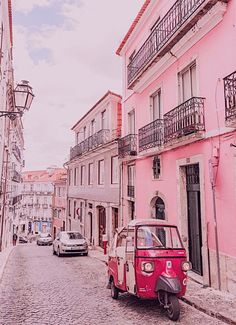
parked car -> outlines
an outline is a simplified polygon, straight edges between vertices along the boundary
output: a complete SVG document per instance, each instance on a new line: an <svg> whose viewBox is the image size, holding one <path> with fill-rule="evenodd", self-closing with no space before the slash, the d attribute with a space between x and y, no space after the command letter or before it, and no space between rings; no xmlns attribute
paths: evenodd
<svg viewBox="0 0 236 325"><path fill-rule="evenodd" d="M42 233L38 236L37 241L37 245L41 246L42 245L52 245L53 240L51 234L47 233Z"/></svg>
<svg viewBox="0 0 236 325"><path fill-rule="evenodd" d="M23 236L19 236L19 243L28 243L28 241L27 237Z"/></svg>
<svg viewBox="0 0 236 325"><path fill-rule="evenodd" d="M77 254L88 255L88 244L86 239L81 233L74 231L63 231L58 234L56 238L53 242L53 254L57 254L60 258L61 255L68 254Z"/></svg>

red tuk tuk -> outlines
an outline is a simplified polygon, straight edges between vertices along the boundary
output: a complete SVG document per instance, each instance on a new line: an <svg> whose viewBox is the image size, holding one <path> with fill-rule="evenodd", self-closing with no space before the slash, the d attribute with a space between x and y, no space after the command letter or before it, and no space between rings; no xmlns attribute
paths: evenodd
<svg viewBox="0 0 236 325"><path fill-rule="evenodd" d="M158 299L159 303L167 310L168 317L174 321L178 320L180 313L180 307L178 298L183 296L186 291L186 273L191 268L191 264L186 260L186 252L183 246L177 227L160 220L150 219L137 219L131 221L128 226L117 231L114 237L108 256L108 273L109 281L108 286L111 290L111 297L117 300L119 293L128 292L140 298L147 299Z"/></svg>

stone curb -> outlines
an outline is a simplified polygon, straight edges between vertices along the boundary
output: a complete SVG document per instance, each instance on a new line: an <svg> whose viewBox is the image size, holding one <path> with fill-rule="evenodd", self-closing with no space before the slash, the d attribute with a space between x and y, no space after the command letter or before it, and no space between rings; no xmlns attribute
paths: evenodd
<svg viewBox="0 0 236 325"><path fill-rule="evenodd" d="M2 256L0 255L0 260L2 264L1 266L0 264L0 283L1 283L3 275L5 268L5 267L10 256L14 248L14 246L11 246L11 247L0 253L1 254L5 254Z"/></svg>
<svg viewBox="0 0 236 325"><path fill-rule="evenodd" d="M193 302L189 299L184 297L181 297L180 299L187 304L204 313L212 317L222 321L228 324L232 325L236 325L236 322L233 320L225 316L220 313L209 310Z"/></svg>

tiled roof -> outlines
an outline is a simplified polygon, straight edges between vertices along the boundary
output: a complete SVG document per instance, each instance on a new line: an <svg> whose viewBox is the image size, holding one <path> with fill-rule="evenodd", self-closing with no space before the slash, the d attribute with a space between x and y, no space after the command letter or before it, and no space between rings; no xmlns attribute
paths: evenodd
<svg viewBox="0 0 236 325"><path fill-rule="evenodd" d="M137 25L139 21L143 15L145 11L149 4L150 4L151 0L145 0L144 4L143 5L137 15L129 29L122 41L118 48L116 52L117 55L120 55L120 53L130 36Z"/></svg>
<svg viewBox="0 0 236 325"><path fill-rule="evenodd" d="M65 175L66 173L65 169L61 168L56 168L51 172L50 172L47 170L28 171L23 172L23 182L50 182L48 183L54 182L60 179L61 179L62 175Z"/></svg>

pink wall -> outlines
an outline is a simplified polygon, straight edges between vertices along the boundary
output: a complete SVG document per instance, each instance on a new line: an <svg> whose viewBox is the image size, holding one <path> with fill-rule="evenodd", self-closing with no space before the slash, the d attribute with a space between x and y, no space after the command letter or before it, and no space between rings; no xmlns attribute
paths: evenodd
<svg viewBox="0 0 236 325"><path fill-rule="evenodd" d="M225 111L223 78L236 70L236 33L235 29L236 19L236 1L230 1L222 21L205 36L180 57L150 84L147 84L142 93L136 93L131 90L125 89L123 113L122 136L127 135L127 113L135 107L136 131L138 135L138 129L151 122L149 96L161 86L163 99L162 106L164 114L178 105L178 81L177 76L180 71L192 61L196 59L197 71L198 96L205 97L205 115L206 139L184 146L180 144L178 148L162 153L163 173L161 180L152 180L152 158L145 157L136 160L136 169L135 200L136 218L150 217L150 201L155 196L155 192L159 191L165 195L168 218L171 222L179 223L177 193L177 175L176 160L197 155L202 155L204 163L204 193L206 222L210 222L209 244L211 248L215 248L212 196L211 183L210 185L208 160L212 157L212 149L215 145L219 149L220 156L216 187L217 220L218 222L220 251L229 255L236 256L236 247L235 234L236 220L235 216L236 206L236 167L235 148L230 147L230 143L236 141L236 133L228 133L232 130L225 127ZM158 16L158 9L161 1L156 1L151 13L146 22L143 21L142 29L126 49L124 56L126 63L133 50L140 48L150 32L150 28ZM220 136L216 136L220 128L226 133ZM168 5L172 5L175 1L170 1ZM126 86L126 75L123 80ZM127 178L123 183L126 187ZM123 173L125 179L128 173Z"/></svg>

